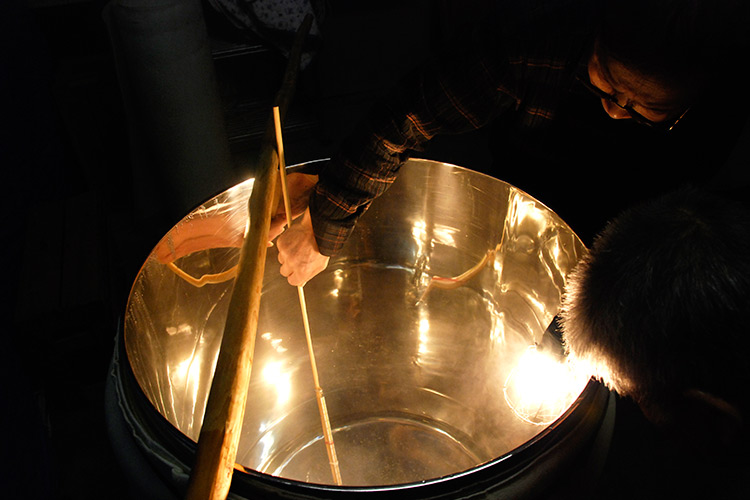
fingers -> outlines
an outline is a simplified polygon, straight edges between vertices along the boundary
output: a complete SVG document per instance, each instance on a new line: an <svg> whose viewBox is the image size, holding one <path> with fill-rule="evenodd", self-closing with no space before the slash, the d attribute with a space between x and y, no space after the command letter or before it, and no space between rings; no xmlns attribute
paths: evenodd
<svg viewBox="0 0 750 500"><path fill-rule="evenodd" d="M281 271L282 276L286 277L288 282L292 286L304 286L310 280L319 274L326 266L312 270L295 271L291 266L284 267L282 264Z"/></svg>
<svg viewBox="0 0 750 500"><path fill-rule="evenodd" d="M292 286L304 286L307 282L310 279L315 276L310 276L305 280L306 276L302 273L294 270L293 266L279 262L281 263L280 269L280 273L283 277L287 278L288 283Z"/></svg>
<svg viewBox="0 0 750 500"><path fill-rule="evenodd" d="M288 277L291 273L292 275L293 267L288 264L286 264L285 259L281 256L283 255L280 251L278 255L278 259L280 266L280 274L285 277Z"/></svg>
<svg viewBox="0 0 750 500"><path fill-rule="evenodd" d="M280 274L286 278L290 285L301 286L325 269L329 261L329 257L320 254L313 236L302 229L295 223L290 230L286 231L277 241L276 245L278 249L278 259L280 266Z"/></svg>
<svg viewBox="0 0 750 500"><path fill-rule="evenodd" d="M299 259L298 256L288 255L279 248L278 260L280 265L279 273L286 278L289 284L293 286L303 286L310 280L326 268L329 258L319 254L311 260Z"/></svg>

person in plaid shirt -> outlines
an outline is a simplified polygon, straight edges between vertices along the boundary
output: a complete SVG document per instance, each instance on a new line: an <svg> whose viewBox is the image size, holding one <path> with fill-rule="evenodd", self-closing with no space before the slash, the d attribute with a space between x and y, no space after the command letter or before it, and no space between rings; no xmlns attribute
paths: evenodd
<svg viewBox="0 0 750 500"><path fill-rule="evenodd" d="M617 120L628 119L659 133L657 142L668 143L671 139L661 140L687 116L700 114L690 109L715 79L729 80L721 73L737 65L719 63L737 43L727 24L733 1L704 2L687 0L641 1L540 0L520 2L497 2L495 14L486 18L488 28L479 30L474 50L458 58L429 66L410 78L386 101L319 172L319 179L309 196L309 207L277 240L281 272L292 285L302 285L326 267L329 259L347 240L357 221L373 201L395 180L400 166L412 152L422 150L435 135L464 133L501 120L521 137L551 129L570 104L583 92L588 103L599 101L608 116ZM282 229L277 224L271 235L277 235Z"/></svg>

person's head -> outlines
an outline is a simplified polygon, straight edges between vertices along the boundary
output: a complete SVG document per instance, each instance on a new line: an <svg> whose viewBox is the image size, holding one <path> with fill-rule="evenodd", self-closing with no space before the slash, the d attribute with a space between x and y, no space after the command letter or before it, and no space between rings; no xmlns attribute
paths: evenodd
<svg viewBox="0 0 750 500"><path fill-rule="evenodd" d="M667 128L678 121L700 96L716 83L731 78L746 36L747 8L741 0L605 0L601 23L588 66L588 80L600 93L605 111L613 118L645 118L646 123L666 124Z"/></svg>
<svg viewBox="0 0 750 500"><path fill-rule="evenodd" d="M563 340L571 356L591 364L599 378L621 395L632 397L651 420L690 432L705 445L723 445L744 431L743 419L750 418L750 276L750 212L743 206L694 189L684 189L628 209L608 224L596 239L590 251L568 278L562 312Z"/></svg>

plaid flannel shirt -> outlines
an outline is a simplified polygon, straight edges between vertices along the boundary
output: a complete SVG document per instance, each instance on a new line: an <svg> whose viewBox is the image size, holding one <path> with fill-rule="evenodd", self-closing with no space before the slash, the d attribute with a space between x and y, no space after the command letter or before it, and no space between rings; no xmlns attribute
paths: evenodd
<svg viewBox="0 0 750 500"><path fill-rule="evenodd" d="M321 253L330 256L339 250L350 235L358 219L376 198L392 184L400 167L414 151L421 150L431 138L440 133L454 134L471 131L487 124L502 113L516 113L516 126L524 128L542 127L555 117L555 111L571 84L574 74L587 59L593 38L596 15L595 3L583 0L525 0L511 12L506 5L477 39L476 49L462 57L431 65L405 81L387 102L379 106L363 127L346 141L339 152L320 170L320 180L310 198L310 207L316 239Z"/></svg>

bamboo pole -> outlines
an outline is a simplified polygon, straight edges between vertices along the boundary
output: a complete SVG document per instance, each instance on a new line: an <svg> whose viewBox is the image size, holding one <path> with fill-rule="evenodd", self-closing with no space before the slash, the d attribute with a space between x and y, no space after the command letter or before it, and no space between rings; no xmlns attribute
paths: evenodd
<svg viewBox="0 0 750 500"><path fill-rule="evenodd" d="M333 478L337 485L342 485L342 481L331 428L323 390L320 384L312 340L303 286L297 286L299 301L310 361L313 380L326 449ZM278 107L274 107L273 112L277 145L277 150L279 158L279 170L287 223L287 227L291 226L293 217L286 179L286 169L282 135L280 112Z"/></svg>
<svg viewBox="0 0 750 500"><path fill-rule="evenodd" d="M198 443L195 465L192 469L186 496L186 500L224 500L228 495L238 447L252 366L270 221L279 199L276 192L278 176L278 156L275 150L273 118L270 117L262 146L259 164L248 206L250 217L250 228L241 248L237 274L229 305L226 323ZM298 30L287 65L282 86L276 97L276 105L285 113L293 92L303 43L312 22L312 16L307 16Z"/></svg>

